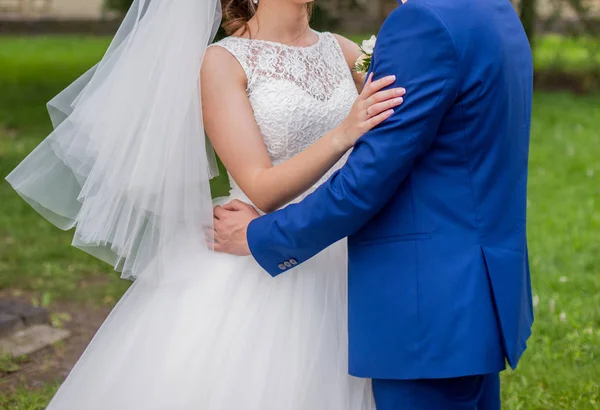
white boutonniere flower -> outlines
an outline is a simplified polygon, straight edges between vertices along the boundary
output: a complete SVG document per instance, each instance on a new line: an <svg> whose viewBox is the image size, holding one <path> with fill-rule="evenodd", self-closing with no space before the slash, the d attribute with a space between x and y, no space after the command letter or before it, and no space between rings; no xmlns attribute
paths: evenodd
<svg viewBox="0 0 600 410"><path fill-rule="evenodd" d="M372 57L376 43L377 38L374 34L370 39L364 40L360 46L360 48L363 54L358 58L355 64L355 71L359 73L366 74L369 70L371 63Z"/></svg>

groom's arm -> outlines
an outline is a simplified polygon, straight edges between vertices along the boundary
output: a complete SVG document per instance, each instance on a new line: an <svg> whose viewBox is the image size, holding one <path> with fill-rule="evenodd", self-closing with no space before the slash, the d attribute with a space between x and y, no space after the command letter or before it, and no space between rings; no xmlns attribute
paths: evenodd
<svg viewBox="0 0 600 410"><path fill-rule="evenodd" d="M391 74L396 75L396 83L405 85L407 90L404 103L385 123L363 136L357 143L345 166L302 202L254 220L248 227L247 238L250 249L257 262L274 277L307 260L333 243L354 233L383 208L397 190L412 168L414 163L433 143L442 119L458 95L459 81L458 54L452 39L444 23L431 9L419 2L408 1L391 15L381 29L375 53L374 70L376 79Z"/></svg>

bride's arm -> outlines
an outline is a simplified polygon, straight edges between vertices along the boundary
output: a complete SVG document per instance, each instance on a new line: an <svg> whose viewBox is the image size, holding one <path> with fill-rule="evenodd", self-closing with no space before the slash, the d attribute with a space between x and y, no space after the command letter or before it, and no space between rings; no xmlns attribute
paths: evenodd
<svg viewBox="0 0 600 410"><path fill-rule="evenodd" d="M355 104L349 117L338 127L321 138L306 150L280 165L273 166L265 146L246 92L247 80L242 68L229 52L219 47L211 47L206 54L201 73L201 83L204 126L210 141L232 177L252 202L264 212L270 212L279 208L302 194L317 182L344 154L360 136L392 115L394 107L401 104L404 90L394 89L377 92L395 81L392 77L380 80L369 85Z"/></svg>
<svg viewBox="0 0 600 410"><path fill-rule="evenodd" d="M350 40L338 34L334 34L335 37L339 44L341 48L348 66L352 73L353 78L356 86L359 92L361 92L365 83L366 78L366 74L357 72L354 69L357 61L363 54L360 48L357 44Z"/></svg>

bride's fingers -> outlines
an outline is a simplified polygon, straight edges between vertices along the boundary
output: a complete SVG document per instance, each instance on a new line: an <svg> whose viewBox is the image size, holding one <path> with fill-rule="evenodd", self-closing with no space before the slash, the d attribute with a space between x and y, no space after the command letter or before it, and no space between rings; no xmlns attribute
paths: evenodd
<svg viewBox="0 0 600 410"><path fill-rule="evenodd" d="M389 109L389 110L383 112L377 115L370 118L367 122L367 126L369 130L374 128L393 115L394 111L393 109Z"/></svg>
<svg viewBox="0 0 600 410"><path fill-rule="evenodd" d="M393 74L392 76L387 76L380 79L376 81L372 82L365 86L362 93L361 92L361 97L366 100L379 91L395 82L396 78Z"/></svg>
<svg viewBox="0 0 600 410"><path fill-rule="evenodd" d="M368 112L368 116L372 117L376 116L392 108L399 106L403 103L404 99L401 97L397 97L392 99L375 104L369 107Z"/></svg>
<svg viewBox="0 0 600 410"><path fill-rule="evenodd" d="M366 102L369 106L395 98L402 97L406 94L406 90L401 87L397 87L399 88L394 88L378 92L373 95L366 100Z"/></svg>

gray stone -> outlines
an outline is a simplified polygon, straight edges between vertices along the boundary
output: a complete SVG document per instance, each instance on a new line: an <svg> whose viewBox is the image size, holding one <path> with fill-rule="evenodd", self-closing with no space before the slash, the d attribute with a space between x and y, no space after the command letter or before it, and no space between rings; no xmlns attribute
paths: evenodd
<svg viewBox="0 0 600 410"><path fill-rule="evenodd" d="M50 317L48 311L44 308L33 306L27 303L17 300L0 300L0 313L8 314L19 317L22 322L27 326L38 324L50 324Z"/></svg>
<svg viewBox="0 0 600 410"><path fill-rule="evenodd" d="M0 310L0 337L7 335L11 333L16 329L23 327L23 323L19 317L15 315L8 313L4 313Z"/></svg>
<svg viewBox="0 0 600 410"><path fill-rule="evenodd" d="M25 324L27 326L38 324L50 324L50 317L49 312L45 309L40 307L30 306L24 306L22 310L20 315L22 320Z"/></svg>
<svg viewBox="0 0 600 410"><path fill-rule="evenodd" d="M51 345L65 339L70 336L70 331L63 329L57 329L48 325L38 324L16 331L11 335L0 338L0 354L8 354L15 357L31 354L43 348Z"/></svg>

